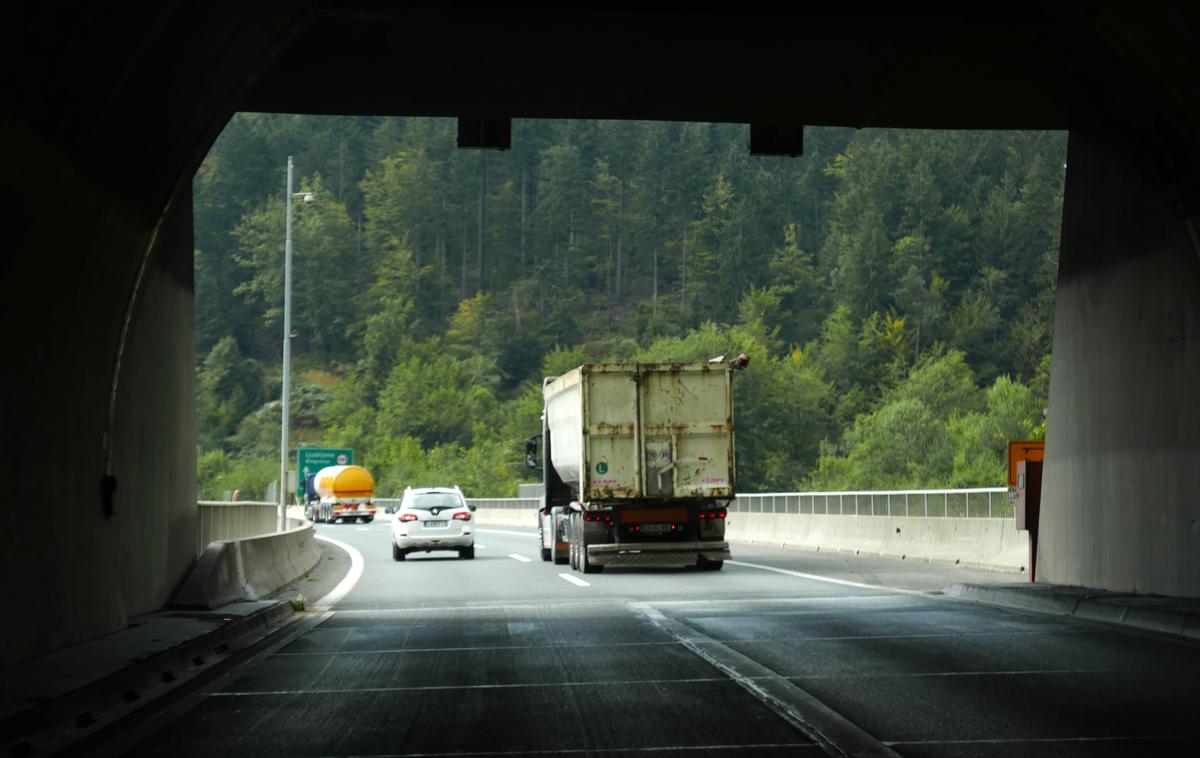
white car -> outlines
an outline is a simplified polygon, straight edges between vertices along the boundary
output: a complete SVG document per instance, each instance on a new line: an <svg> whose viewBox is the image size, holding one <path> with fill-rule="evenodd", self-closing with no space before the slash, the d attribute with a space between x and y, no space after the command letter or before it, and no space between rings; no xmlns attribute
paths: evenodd
<svg viewBox="0 0 1200 758"><path fill-rule="evenodd" d="M392 522L391 534L394 561L402 561L411 552L442 550L457 550L460 558L474 559L474 506L468 505L460 489L439 487L411 488L406 489Z"/></svg>

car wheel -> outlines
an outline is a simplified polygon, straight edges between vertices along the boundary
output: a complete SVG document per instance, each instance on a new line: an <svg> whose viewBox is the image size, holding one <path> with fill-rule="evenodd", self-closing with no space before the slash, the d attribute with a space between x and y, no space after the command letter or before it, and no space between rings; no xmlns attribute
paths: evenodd
<svg viewBox="0 0 1200 758"><path fill-rule="evenodd" d="M394 561L402 561L406 559L406 555L407 551L400 549L393 541L392 549L392 553Z"/></svg>
<svg viewBox="0 0 1200 758"><path fill-rule="evenodd" d="M472 546L458 549L460 559L473 559L475 556L475 550L473 544Z"/></svg>

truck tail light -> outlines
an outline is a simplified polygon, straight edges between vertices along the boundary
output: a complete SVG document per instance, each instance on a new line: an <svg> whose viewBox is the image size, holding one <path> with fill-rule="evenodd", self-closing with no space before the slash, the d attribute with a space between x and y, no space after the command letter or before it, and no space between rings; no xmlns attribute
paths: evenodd
<svg viewBox="0 0 1200 758"><path fill-rule="evenodd" d="M418 517L414 514L409 513L405 513L400 516L399 520L402 522L410 522L418 520Z"/></svg>
<svg viewBox="0 0 1200 758"><path fill-rule="evenodd" d="M465 521L471 521L471 515L469 511L461 511L453 514L452 519L456 520Z"/></svg>

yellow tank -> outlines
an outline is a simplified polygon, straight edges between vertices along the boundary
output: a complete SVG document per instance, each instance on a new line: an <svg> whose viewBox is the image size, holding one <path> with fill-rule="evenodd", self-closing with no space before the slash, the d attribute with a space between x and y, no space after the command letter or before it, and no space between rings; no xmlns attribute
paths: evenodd
<svg viewBox="0 0 1200 758"><path fill-rule="evenodd" d="M344 504L357 504L371 501L374 490L373 478L365 468L355 465L342 465L323 468L314 477L314 487L323 502L335 501Z"/></svg>

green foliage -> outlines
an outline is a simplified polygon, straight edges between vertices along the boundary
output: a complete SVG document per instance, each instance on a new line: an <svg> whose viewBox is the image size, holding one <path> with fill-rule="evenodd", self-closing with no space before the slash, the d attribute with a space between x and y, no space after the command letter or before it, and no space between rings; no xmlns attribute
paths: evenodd
<svg viewBox="0 0 1200 758"><path fill-rule="evenodd" d="M296 363L332 376L327 388L299 381L291 397L293 442L353 447L389 494L409 485L458 483L476 495L505 495L527 477L520 443L540 427L540 380L588 361L685 361L746 352L752 364L734 379L740 490L997 484L1005 436L1044 435L1065 142L1059 133L809 129L803 158L781 161L747 156L743 125L515 120L513 150L500 154L456 150L453 119L331 118L243 114L234 118L196 175L197 377L197 415L202 487L215 497L226 484L255 493L277 477L284 218L283 165L295 154L300 190L314 192L316 202L294 206L293 346Z"/></svg>

